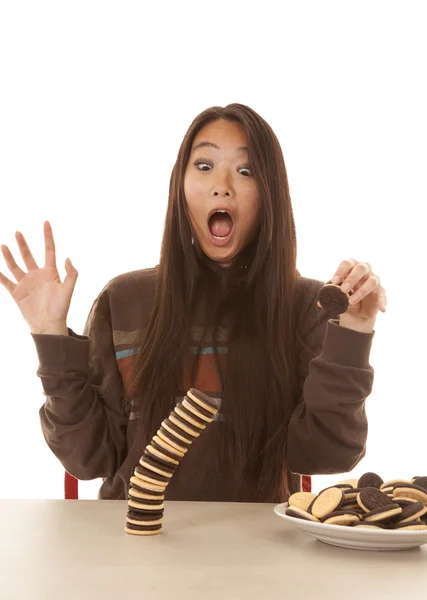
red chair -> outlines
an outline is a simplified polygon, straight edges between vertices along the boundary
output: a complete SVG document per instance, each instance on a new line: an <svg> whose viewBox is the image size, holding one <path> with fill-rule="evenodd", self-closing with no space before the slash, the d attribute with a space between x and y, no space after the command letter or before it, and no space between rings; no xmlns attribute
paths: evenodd
<svg viewBox="0 0 427 600"><path fill-rule="evenodd" d="M312 491L312 487L311 476L302 475L302 491L306 492L310 492Z"/></svg>
<svg viewBox="0 0 427 600"><path fill-rule="evenodd" d="M65 470L64 483L64 497L67 501L68 499L72 500L78 500L78 480L66 471Z"/></svg>
<svg viewBox="0 0 427 600"><path fill-rule="evenodd" d="M64 483L64 499L78 500L78 480L71 475L67 472L65 472ZM302 491L307 492L311 492L311 477L303 475L302 478Z"/></svg>

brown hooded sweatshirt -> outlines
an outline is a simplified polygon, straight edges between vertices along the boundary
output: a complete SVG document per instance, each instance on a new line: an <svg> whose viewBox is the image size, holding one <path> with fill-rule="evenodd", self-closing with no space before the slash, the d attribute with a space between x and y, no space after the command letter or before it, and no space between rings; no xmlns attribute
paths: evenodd
<svg viewBox="0 0 427 600"><path fill-rule="evenodd" d="M146 329L153 302L157 268L134 271L117 276L106 285L94 302L82 336L68 328L69 336L33 334L39 361L38 372L46 399L40 410L41 427L47 444L69 473L82 480L105 478L98 495L102 499L125 499L134 466L129 455L137 430L138 415L125 399L136 354L138 334ZM288 480L291 493L301 490L301 475L344 473L351 471L365 455L368 426L365 411L365 400L371 393L374 373L369 361L371 346L374 334L362 333L340 326L337 317L319 323L316 299L323 282L300 276L296 286L305 292L301 295L300 332L313 354L299 356L298 376L300 384L297 402L288 427L287 445ZM220 418L211 423L204 433L194 441L167 488L166 498L172 500L234 501L238 496L226 473L218 472L215 461L221 423ZM194 387L212 396L222 397L212 348L208 339L202 346L202 354ZM195 326L193 333L195 340L200 333ZM226 343L218 351L226 354Z"/></svg>

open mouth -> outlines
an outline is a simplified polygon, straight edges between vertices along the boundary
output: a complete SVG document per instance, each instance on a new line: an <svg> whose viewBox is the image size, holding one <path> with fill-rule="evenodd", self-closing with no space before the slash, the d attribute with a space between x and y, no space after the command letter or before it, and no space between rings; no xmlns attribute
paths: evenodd
<svg viewBox="0 0 427 600"><path fill-rule="evenodd" d="M230 236L234 228L234 224L233 219L230 212L226 209L215 209L210 215L208 219L208 224L209 230L213 239L219 242L226 242Z"/></svg>

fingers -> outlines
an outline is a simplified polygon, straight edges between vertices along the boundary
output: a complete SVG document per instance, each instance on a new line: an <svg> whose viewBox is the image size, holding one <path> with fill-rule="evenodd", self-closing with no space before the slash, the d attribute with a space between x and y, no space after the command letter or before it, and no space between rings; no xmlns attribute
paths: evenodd
<svg viewBox="0 0 427 600"><path fill-rule="evenodd" d="M56 252L52 229L49 221L45 221L44 226L45 250L45 267L56 268Z"/></svg>
<svg viewBox="0 0 427 600"><path fill-rule="evenodd" d="M387 303L386 293L380 282L379 277L372 272L372 268L370 264L366 262L358 262L353 258L341 262L332 280L333 283L337 284L341 283L341 290L346 293L351 291L353 292L349 299L349 304L354 305L371 295L370 297L380 311L385 312Z"/></svg>
<svg viewBox="0 0 427 600"><path fill-rule="evenodd" d="M4 259L8 268L18 283L25 276L25 272L18 266L14 259L12 254L9 249L6 245L2 245L1 248Z"/></svg>
<svg viewBox="0 0 427 600"><path fill-rule="evenodd" d="M12 294L17 285L6 277L0 272L0 284L1 284Z"/></svg>
<svg viewBox="0 0 427 600"><path fill-rule="evenodd" d="M379 279L376 275L372 274L368 278L364 284L349 298L349 304L352 305L356 304L358 302L378 288L379 284Z"/></svg>
<svg viewBox="0 0 427 600"><path fill-rule="evenodd" d="M28 270L35 270L39 268L33 257L31 252L25 239L21 232L17 231L15 235L21 255Z"/></svg>
<svg viewBox="0 0 427 600"><path fill-rule="evenodd" d="M333 283L337 283L341 282L341 288L343 292L348 292L353 289L356 284L364 277L371 274L371 265L368 263L359 263L354 259L349 259L342 262L339 266L332 281Z"/></svg>
<svg viewBox="0 0 427 600"><path fill-rule="evenodd" d="M63 283L64 288L67 289L71 296L72 292L73 293L76 282L78 276L78 272L72 264L70 258L66 258L65 264L66 276Z"/></svg>
<svg viewBox="0 0 427 600"><path fill-rule="evenodd" d="M380 284L378 292L378 297L379 307L381 311L381 312L385 313L386 312L387 302L386 291Z"/></svg>
<svg viewBox="0 0 427 600"><path fill-rule="evenodd" d="M353 268L353 267L357 265L357 261L352 258L346 260L341 262L337 269L333 278L331 283L338 284L343 281L344 281Z"/></svg>

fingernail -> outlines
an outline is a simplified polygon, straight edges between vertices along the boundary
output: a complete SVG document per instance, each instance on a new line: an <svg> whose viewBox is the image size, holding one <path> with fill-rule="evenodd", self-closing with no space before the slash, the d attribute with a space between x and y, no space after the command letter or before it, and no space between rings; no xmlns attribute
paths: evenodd
<svg viewBox="0 0 427 600"><path fill-rule="evenodd" d="M333 277L332 282L334 284L335 284L339 283L340 279L341 278L337 275Z"/></svg>
<svg viewBox="0 0 427 600"><path fill-rule="evenodd" d="M346 293L346 292L350 291L351 287L349 283L346 283L341 286L341 290Z"/></svg>

